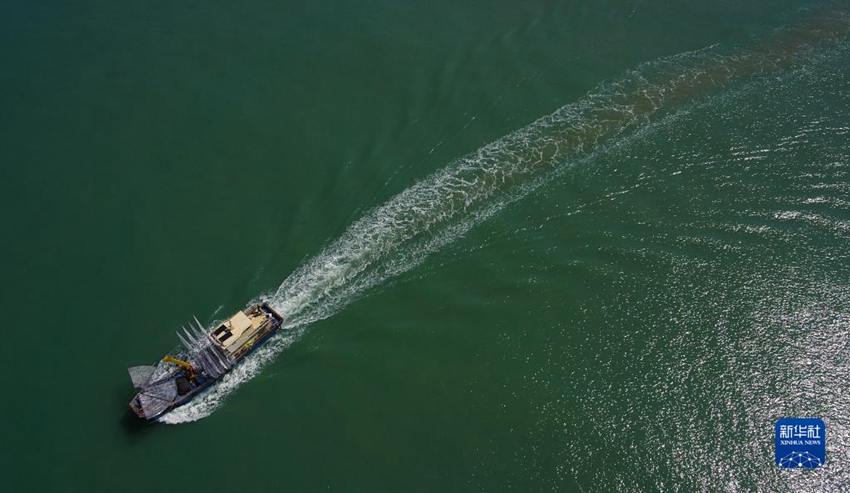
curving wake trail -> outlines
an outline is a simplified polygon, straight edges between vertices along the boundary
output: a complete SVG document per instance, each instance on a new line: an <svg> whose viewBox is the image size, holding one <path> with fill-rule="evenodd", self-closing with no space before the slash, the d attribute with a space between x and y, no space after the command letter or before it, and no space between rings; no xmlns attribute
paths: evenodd
<svg viewBox="0 0 850 493"><path fill-rule="evenodd" d="M260 297L281 311L291 329L304 328L316 321L332 316L367 290L410 269L511 202L527 195L551 178L552 172L560 172L589 158L599 146L648 121L657 113L669 111L738 79L773 73L793 66L805 54L822 43L843 38L850 22L846 13L834 9L814 13L805 24L779 30L747 49L724 49L716 46L647 63L614 82L604 84L580 99L452 163L400 193L352 224L342 236L290 275L275 292ZM204 395L164 416L165 423L187 423L208 416L240 385L255 375L298 336L299 329L280 334L232 371Z"/></svg>

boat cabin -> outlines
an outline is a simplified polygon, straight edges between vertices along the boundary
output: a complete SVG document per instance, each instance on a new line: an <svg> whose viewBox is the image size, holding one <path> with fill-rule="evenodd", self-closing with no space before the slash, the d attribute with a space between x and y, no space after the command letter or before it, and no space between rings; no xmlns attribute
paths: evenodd
<svg viewBox="0 0 850 493"><path fill-rule="evenodd" d="M272 321L271 315L261 309L257 308L246 311L240 311L214 329L211 334L214 339L231 359L239 356L242 349L249 349L250 345L246 348L246 343L251 342L253 338L257 335L265 332L265 330Z"/></svg>

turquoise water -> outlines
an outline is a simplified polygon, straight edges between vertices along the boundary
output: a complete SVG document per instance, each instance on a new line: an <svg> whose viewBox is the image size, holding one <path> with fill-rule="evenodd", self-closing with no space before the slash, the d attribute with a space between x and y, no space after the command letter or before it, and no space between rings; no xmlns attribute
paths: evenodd
<svg viewBox="0 0 850 493"><path fill-rule="evenodd" d="M850 481L847 468L850 275L848 12L840 2L615 2L316 3L305 5L197 3L0 4L1 185L4 225L2 284L7 310L3 364L6 481L10 491L281 491L842 491ZM153 362L178 342L173 332L193 314L208 325L255 300L268 300L288 318L288 329L201 399L166 416L167 425L142 426L125 409L133 393L124 368ZM819 471L779 471L773 464L773 423L782 416L819 416L828 424L828 465Z"/></svg>

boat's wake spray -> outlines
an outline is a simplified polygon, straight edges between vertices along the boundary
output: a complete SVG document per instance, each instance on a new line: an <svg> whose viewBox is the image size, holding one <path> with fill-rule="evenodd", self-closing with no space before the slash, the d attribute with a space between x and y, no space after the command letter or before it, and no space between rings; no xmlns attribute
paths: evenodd
<svg viewBox="0 0 850 493"><path fill-rule="evenodd" d="M369 289L412 268L435 251L459 237L509 203L532 192L552 174L587 159L599 145L643 123L658 112L666 112L737 79L771 73L794 66L801 56L821 43L844 38L850 19L845 12L834 9L814 15L805 25L779 30L748 49L725 50L716 46L647 63L617 81L603 84L581 99L509 135L487 145L408 188L351 225L342 236L290 275L275 293L263 297L285 317L290 328L305 327L311 323L331 316ZM297 337L298 331L291 330L276 337L222 378L210 391L190 403L167 414L161 421L172 423L191 422L211 414L232 391L254 375Z"/></svg>

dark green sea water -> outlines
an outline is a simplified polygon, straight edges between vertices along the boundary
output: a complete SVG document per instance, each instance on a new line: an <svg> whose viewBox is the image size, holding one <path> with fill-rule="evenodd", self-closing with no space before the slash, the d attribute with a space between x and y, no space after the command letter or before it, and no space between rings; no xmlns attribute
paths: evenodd
<svg viewBox="0 0 850 493"><path fill-rule="evenodd" d="M2 325L1 492L293 491L377 492L850 491L850 5L826 1L518 1L116 2L0 2L0 168ZM210 392L152 427L139 424L125 407L134 393L124 368L153 362L178 342L173 332L194 313L206 325L262 298L288 317L288 329ZM828 465L817 471L780 471L773 463L773 424L783 416L820 416L827 423Z"/></svg>

